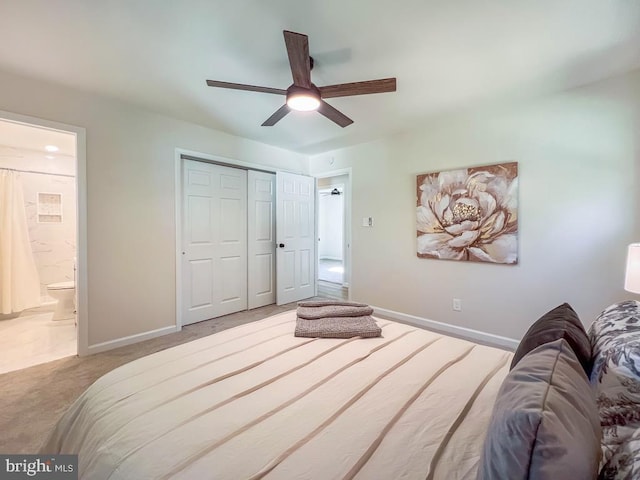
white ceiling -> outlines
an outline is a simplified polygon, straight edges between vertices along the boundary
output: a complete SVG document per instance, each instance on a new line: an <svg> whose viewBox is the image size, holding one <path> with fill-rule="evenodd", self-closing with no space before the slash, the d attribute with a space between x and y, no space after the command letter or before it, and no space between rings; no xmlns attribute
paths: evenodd
<svg viewBox="0 0 640 480"><path fill-rule="evenodd" d="M640 67L640 2L632 0L399 0L394 2L387 0L121 0L99 1L75 0L11 0L0 5L0 70L15 72L122 99L159 112L252 139L305 153L315 153L373 139L386 133L402 130L441 114L488 103L510 101L574 87ZM287 88L292 83L282 33L286 29L309 35L311 54L317 62L311 76L316 86L396 76L399 92L328 100L356 122L343 130L317 113L291 113L272 128L259 125L284 103L281 96L206 87L205 79Z"/></svg>
<svg viewBox="0 0 640 480"><path fill-rule="evenodd" d="M16 122L0 120L0 155L6 154L10 154L12 150L26 150L33 154L41 154L42 157L58 157L63 156L75 158L76 141L75 134L62 132L55 130L37 127ZM46 146L53 146L59 149L54 152L50 152L46 150Z"/></svg>

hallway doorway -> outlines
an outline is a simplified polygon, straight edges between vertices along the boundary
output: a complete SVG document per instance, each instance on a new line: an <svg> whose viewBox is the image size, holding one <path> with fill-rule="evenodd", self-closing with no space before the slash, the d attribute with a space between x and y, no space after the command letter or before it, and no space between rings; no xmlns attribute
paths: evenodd
<svg viewBox="0 0 640 480"><path fill-rule="evenodd" d="M318 235L318 279L338 284L344 284L344 185L333 185L326 188L319 188L318 193Z"/></svg>
<svg viewBox="0 0 640 480"><path fill-rule="evenodd" d="M328 298L345 300L349 298L350 233L349 229L350 207L350 197L349 193L350 177L349 173L341 173L317 179L318 250L318 295Z"/></svg>

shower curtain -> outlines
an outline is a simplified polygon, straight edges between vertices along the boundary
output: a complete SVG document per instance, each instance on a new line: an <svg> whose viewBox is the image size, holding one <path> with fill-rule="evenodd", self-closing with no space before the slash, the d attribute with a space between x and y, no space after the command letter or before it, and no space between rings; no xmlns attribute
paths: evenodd
<svg viewBox="0 0 640 480"><path fill-rule="evenodd" d="M15 313L40 305L40 282L32 252L29 238L22 185L17 172L9 170L0 169L0 314L8 314Z"/></svg>

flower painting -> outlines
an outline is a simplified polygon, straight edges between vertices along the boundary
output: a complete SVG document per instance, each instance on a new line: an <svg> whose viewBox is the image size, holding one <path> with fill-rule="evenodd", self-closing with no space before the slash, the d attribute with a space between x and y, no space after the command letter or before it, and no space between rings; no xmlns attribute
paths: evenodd
<svg viewBox="0 0 640 480"><path fill-rule="evenodd" d="M417 257L441 259L486 262L504 264L518 264L518 215L517 211L518 197L518 173L517 162L506 163L417 175Z"/></svg>

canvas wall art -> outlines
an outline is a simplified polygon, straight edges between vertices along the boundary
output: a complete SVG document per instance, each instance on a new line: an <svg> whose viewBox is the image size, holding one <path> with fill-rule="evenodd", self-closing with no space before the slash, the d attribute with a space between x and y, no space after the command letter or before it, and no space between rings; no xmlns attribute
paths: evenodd
<svg viewBox="0 0 640 480"><path fill-rule="evenodd" d="M484 262L513 265L518 263L518 162L505 163L417 175L417 255L421 258Z"/></svg>

